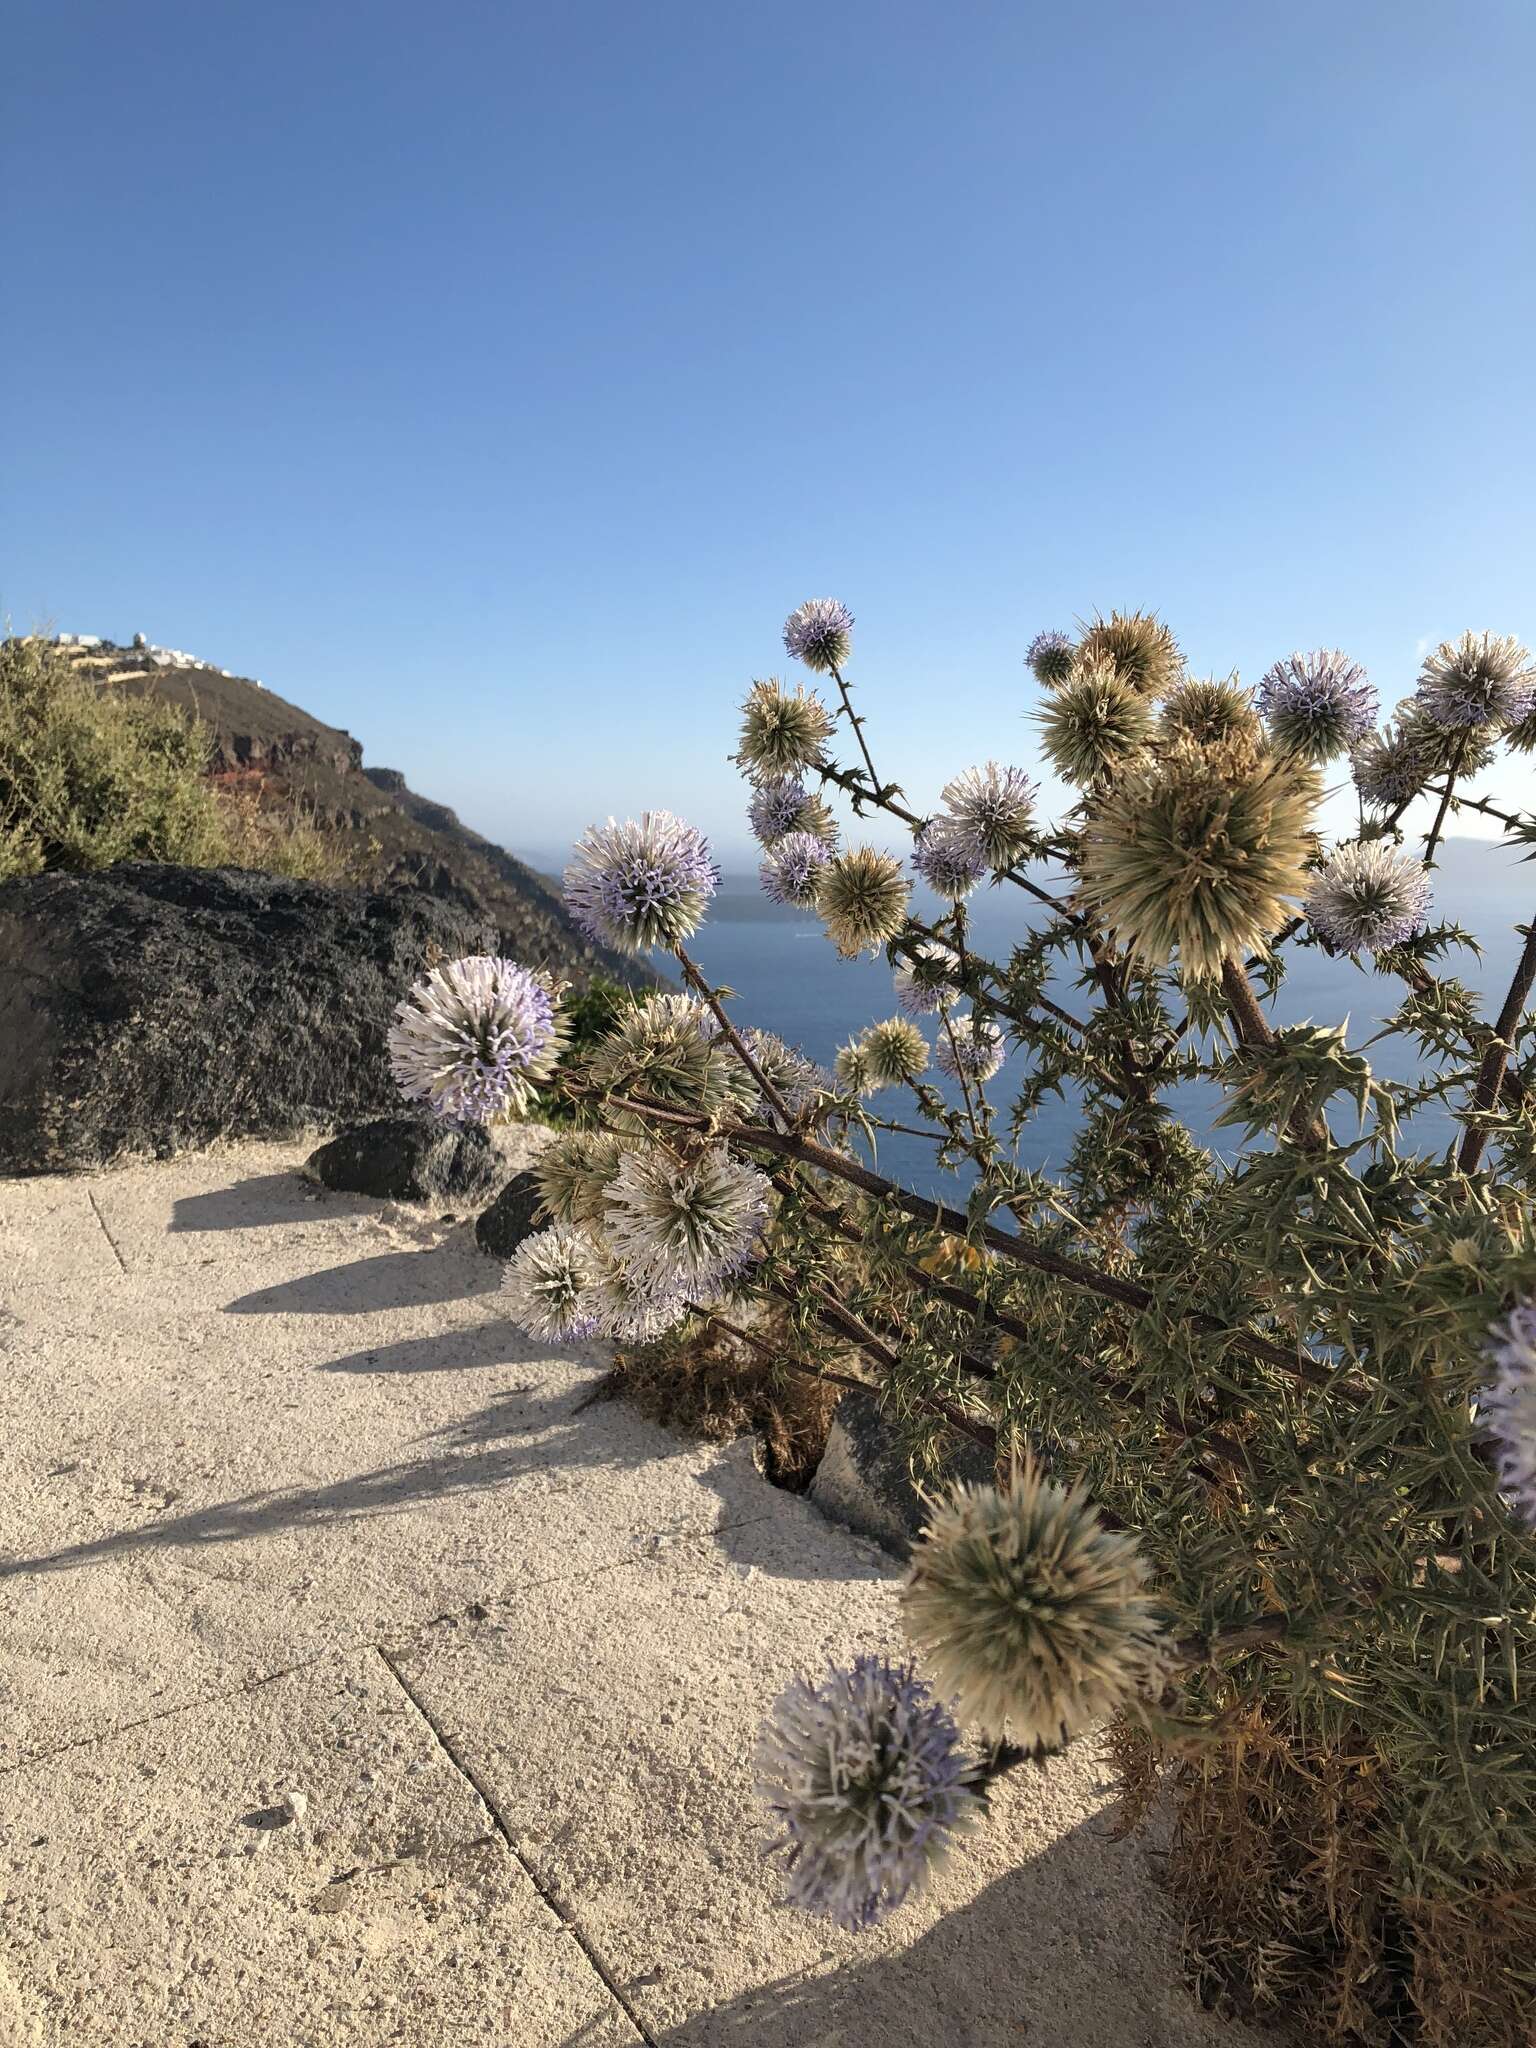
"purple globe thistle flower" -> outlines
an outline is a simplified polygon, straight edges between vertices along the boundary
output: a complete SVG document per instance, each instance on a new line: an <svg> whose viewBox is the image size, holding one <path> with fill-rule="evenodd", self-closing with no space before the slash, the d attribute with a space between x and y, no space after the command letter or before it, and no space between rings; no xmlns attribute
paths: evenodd
<svg viewBox="0 0 1536 2048"><path fill-rule="evenodd" d="M577 924L592 938L626 952L639 953L653 947L676 948L696 931L721 877L706 839L697 830L666 811L652 811L640 819L591 827L579 842L564 876L564 898Z"/></svg>
<svg viewBox="0 0 1536 2048"><path fill-rule="evenodd" d="M1005 1053L1001 1034L991 1020L979 1019L971 1011L947 1018L939 1033L935 1058L938 1067L953 1079L982 1083L992 1078L1003 1064Z"/></svg>
<svg viewBox="0 0 1536 2048"><path fill-rule="evenodd" d="M924 942L916 947L910 960L903 961L894 971L893 980L899 1007L910 1016L916 1017L936 1013L953 1001L956 993L952 979L959 969L959 955L951 948L938 942Z"/></svg>
<svg viewBox="0 0 1536 2048"><path fill-rule="evenodd" d="M848 1670L833 1666L819 1685L798 1677L779 1698L760 1735L756 1758L758 1793L783 1832L768 1851L787 1851L789 1903L849 1931L863 1931L885 1920L922 1884L984 1810L975 1765L962 1751L956 1722L909 1666L864 1654Z"/></svg>
<svg viewBox="0 0 1536 2048"><path fill-rule="evenodd" d="M598 1326L594 1289L597 1276L594 1249L587 1239L564 1225L552 1226L523 1240L504 1271L501 1290L508 1317L514 1324L536 1338L561 1343L578 1341L594 1334Z"/></svg>
<svg viewBox="0 0 1536 2048"><path fill-rule="evenodd" d="M1536 1530L1536 1296L1515 1305L1505 1321L1490 1333L1489 1353L1495 1372L1492 1381L1477 1398L1478 1417L1488 1430L1496 1453L1498 1483L1521 1521Z"/></svg>
<svg viewBox="0 0 1536 2048"><path fill-rule="evenodd" d="M425 1103L441 1118L467 1123L482 1123L505 1109L522 1110L534 1083L552 1074L568 1029L557 1010L559 992L549 977L495 956L472 956L432 969L397 1007L386 1038L393 1077L406 1099Z"/></svg>
<svg viewBox="0 0 1536 2048"><path fill-rule="evenodd" d="M1334 952L1354 954L1364 949L1375 953L1405 940L1423 925L1430 897L1429 884L1421 863L1379 841L1364 841L1339 848L1309 887L1301 905L1311 926Z"/></svg>
<svg viewBox="0 0 1536 2048"><path fill-rule="evenodd" d="M635 1290L660 1296L709 1294L737 1275L756 1257L767 1216L771 1184L760 1171L734 1159L723 1146L714 1146L691 1160L679 1161L663 1151L625 1154L608 1192L602 1232L609 1249L621 1263Z"/></svg>
<svg viewBox="0 0 1536 2048"><path fill-rule="evenodd" d="M1310 653L1294 653L1272 667L1263 678L1258 689L1259 706L1278 745L1321 765L1358 744L1374 726L1378 713L1378 698L1363 669L1339 651L1318 650Z"/></svg>
<svg viewBox="0 0 1536 2048"><path fill-rule="evenodd" d="M947 815L956 830L968 834L991 869L1005 870L1027 845L1037 786L1019 769L989 760L982 768L969 768L946 783L941 793Z"/></svg>
<svg viewBox="0 0 1536 2048"><path fill-rule="evenodd" d="M1025 661L1040 683L1055 688L1069 678L1072 672L1076 653L1075 643L1064 633L1054 629L1038 632L1026 650Z"/></svg>
<svg viewBox="0 0 1536 2048"><path fill-rule="evenodd" d="M808 794L803 783L796 778L787 775L770 777L756 786L749 808L749 822L755 837L764 845L770 847L792 830L808 801Z"/></svg>
<svg viewBox="0 0 1536 2048"><path fill-rule="evenodd" d="M1527 649L1514 637L1466 632L1456 642L1444 641L1424 663L1415 700L1425 715L1442 727L1498 730L1519 724L1532 707L1536 692L1536 672Z"/></svg>
<svg viewBox="0 0 1536 2048"><path fill-rule="evenodd" d="M919 838L913 856L913 867L919 875L938 895L957 901L969 894L988 874L988 860L971 833L948 817L941 816L929 822Z"/></svg>
<svg viewBox="0 0 1536 2048"><path fill-rule="evenodd" d="M764 892L775 902L801 908L814 907L818 874L832 858L832 850L815 833L793 832L775 842L760 865L759 878Z"/></svg>
<svg viewBox="0 0 1536 2048"><path fill-rule="evenodd" d="M854 619L847 607L835 599L821 598L807 601L790 614L783 629L783 643L790 656L803 661L813 671L830 672L845 665L851 649L851 635Z"/></svg>

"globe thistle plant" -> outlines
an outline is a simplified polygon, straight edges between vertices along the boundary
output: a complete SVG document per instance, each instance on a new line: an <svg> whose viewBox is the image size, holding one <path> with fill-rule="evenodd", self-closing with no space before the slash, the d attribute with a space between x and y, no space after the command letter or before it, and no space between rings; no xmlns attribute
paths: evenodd
<svg viewBox="0 0 1536 2048"><path fill-rule="evenodd" d="M652 1272L632 1273L622 1262L600 1249L597 1259L597 1278L588 1297L594 1318L596 1335L623 1344L649 1344L676 1328L688 1313L688 1298L683 1290L658 1286Z"/></svg>
<svg viewBox="0 0 1536 2048"><path fill-rule="evenodd" d="M832 1667L818 1686L798 1677L781 1696L761 1732L756 1754L757 1791L782 1833L770 1852L787 1851L789 1903L851 1932L878 1925L914 1893L980 1815L984 1803L954 1720L909 1667L866 1654L847 1669Z"/></svg>
<svg viewBox="0 0 1536 2048"><path fill-rule="evenodd" d="M1168 692L1160 711L1160 734L1167 742L1186 737L1204 745L1239 737L1255 744L1263 736L1251 693L1243 689L1234 679L1224 680L1211 679L1183 681Z"/></svg>
<svg viewBox="0 0 1536 2048"><path fill-rule="evenodd" d="M1311 818L1321 792L1315 770L1293 756L1273 757L1235 739L1210 748L1180 740L1159 759L1121 776L1098 805L1086 828L1081 868L1082 895L1143 961L1161 964L1177 952L1184 973L1219 976L1223 961L1264 949L1306 884L1305 864L1312 845Z"/></svg>
<svg viewBox="0 0 1536 2048"><path fill-rule="evenodd" d="M1139 758L1154 730L1154 716L1143 696L1104 659L1080 663L1071 678L1059 688L1039 717L1044 748L1058 772L1068 781L1084 789L1112 775Z"/></svg>
<svg viewBox="0 0 1536 2048"><path fill-rule="evenodd" d="M1129 1703L1158 1678L1167 1649L1146 1585L1147 1572L1133 1537L1106 1528L1082 1486L1065 1489L1028 1461L1015 1469L1008 1487L960 1485L937 1510L915 1548L902 1606L906 1629L943 1697L953 1697L960 1720L978 1724L989 1737L1038 1750L1053 1750Z"/></svg>
<svg viewBox="0 0 1536 2048"><path fill-rule="evenodd" d="M845 1094L860 1096L872 1092L877 1085L870 1072L866 1046L862 1037L855 1037L839 1048L834 1058L834 1077L838 1086Z"/></svg>
<svg viewBox="0 0 1536 2048"><path fill-rule="evenodd" d="M941 815L928 823L918 838L912 858L913 868L935 893L952 901L964 900L989 873L988 860L971 833L951 818Z"/></svg>
<svg viewBox="0 0 1536 2048"><path fill-rule="evenodd" d="M1499 1486L1517 1516L1529 1527L1536 1530L1536 1296L1518 1303L1491 1334L1489 1352L1494 1377L1477 1399L1478 1418L1493 1442Z"/></svg>
<svg viewBox="0 0 1536 2048"><path fill-rule="evenodd" d="M525 969L499 956L469 956L432 969L397 1007L386 1037L392 1074L405 1099L425 1103L439 1118L479 1124L504 1111L525 1108L533 1085L552 1075L567 1037L567 1025L559 1010L559 990L547 975Z"/></svg>
<svg viewBox="0 0 1536 2048"><path fill-rule="evenodd" d="M908 1018L896 1017L871 1025L863 1036L862 1046L865 1072L874 1087L905 1084L918 1078L928 1065L929 1049L921 1031Z"/></svg>
<svg viewBox="0 0 1536 2048"><path fill-rule="evenodd" d="M1185 660L1169 627L1154 615L1138 611L1127 614L1113 611L1107 620L1098 616L1079 641L1079 665L1086 666L1103 660L1142 697L1154 699L1162 695L1181 679Z"/></svg>
<svg viewBox="0 0 1536 2048"><path fill-rule="evenodd" d="M1027 847L1037 787L1020 770L988 760L982 768L969 768L945 784L941 794L949 822L956 832L968 835L990 869L1006 870Z"/></svg>
<svg viewBox="0 0 1536 2048"><path fill-rule="evenodd" d="M839 953L846 957L887 944L902 928L906 918L910 888L899 861L892 856L863 845L834 856L817 871L815 904Z"/></svg>
<svg viewBox="0 0 1536 2048"><path fill-rule="evenodd" d="M850 654L853 616L846 606L834 599L822 598L807 601L790 614L783 627L783 643L788 654L816 672L826 673L846 666Z"/></svg>
<svg viewBox="0 0 1536 2048"><path fill-rule="evenodd" d="M972 1011L948 1016L938 1038L935 1063L952 1079L972 1083L984 1083L992 1078L1002 1066L1006 1054L999 1029L989 1020L976 1017Z"/></svg>
<svg viewBox="0 0 1536 2048"><path fill-rule="evenodd" d="M1490 728L1496 732L1519 724L1531 710L1536 691L1536 672L1527 649L1515 637L1468 632L1455 641L1443 642L1423 664L1417 692L1417 704L1434 723L1449 729Z"/></svg>
<svg viewBox="0 0 1536 2048"><path fill-rule="evenodd" d="M826 764L828 743L833 734L833 721L820 697L798 685L792 693L772 678L754 682L742 707L742 724L736 761L754 781L783 776L795 777Z"/></svg>
<svg viewBox="0 0 1536 2048"><path fill-rule="evenodd" d="M1362 802L1372 808L1396 812L1421 792L1434 768L1420 741L1420 734L1401 720L1382 731L1367 733L1351 750L1352 777Z"/></svg>
<svg viewBox="0 0 1536 2048"><path fill-rule="evenodd" d="M599 1224L605 1207L607 1186L616 1176L621 1156L638 1142L635 1138L610 1132L577 1130L560 1133L540 1151L531 1166L544 1213L561 1223L590 1228Z"/></svg>
<svg viewBox="0 0 1536 2048"><path fill-rule="evenodd" d="M1356 748L1372 730L1379 712L1377 694L1363 669L1339 651L1318 650L1308 653L1297 652L1272 666L1259 685L1259 704L1275 746L1320 765Z"/></svg>
<svg viewBox="0 0 1536 2048"><path fill-rule="evenodd" d="M645 998L620 1015L610 1031L588 1058L585 1077L607 1097L641 1096L670 1107L714 1112L736 1098L737 1080L741 1070L710 1009L688 994L664 991ZM617 1102L613 1106L613 1120L627 1130L636 1126L634 1115Z"/></svg>
<svg viewBox="0 0 1536 2048"><path fill-rule="evenodd" d="M836 1093L836 1080L828 1070L771 1032L749 1026L741 1035L749 1053L792 1117L798 1119L813 1111L822 1100Z"/></svg>
<svg viewBox="0 0 1536 2048"><path fill-rule="evenodd" d="M508 1318L517 1326L538 1339L561 1343L578 1341L592 1335L597 1329L593 1292L596 1276L595 1254L589 1239L558 1223L523 1240L504 1270L501 1292Z"/></svg>
<svg viewBox="0 0 1536 2048"><path fill-rule="evenodd" d="M1355 843L1339 848L1308 888L1302 907L1311 927L1333 951L1353 954L1363 950L1377 952L1404 941L1422 926L1428 907L1430 888L1422 863L1378 840Z"/></svg>
<svg viewBox="0 0 1536 2048"><path fill-rule="evenodd" d="M663 1296L679 1293L708 1295L739 1274L757 1253L768 1210L770 1183L760 1171L734 1159L723 1146L715 1146L682 1162L661 1151L625 1154L608 1192L602 1236L637 1291Z"/></svg>
<svg viewBox="0 0 1536 2048"><path fill-rule="evenodd" d="M776 775L765 778L755 786L749 807L749 822L754 835L765 847L770 847L793 829L807 802L808 794L803 783L797 778L787 775Z"/></svg>
<svg viewBox="0 0 1536 2048"><path fill-rule="evenodd" d="M819 836L806 832L793 832L774 842L758 869L760 885L769 899L784 905L805 908L815 907L819 877L833 856L832 848Z"/></svg>
<svg viewBox="0 0 1536 2048"><path fill-rule="evenodd" d="M707 840L696 829L665 811L652 811L640 819L591 827L577 844L574 858L564 874L564 898L578 925L590 936L623 952L640 953L657 946L673 951L695 933L720 880Z"/></svg>
<svg viewBox="0 0 1536 2048"><path fill-rule="evenodd" d="M960 966L959 956L952 948L939 942L926 941L917 945L909 956L896 967L893 978L898 1005L907 1015L915 1017L937 1013L955 999L956 993L953 983Z"/></svg>
<svg viewBox="0 0 1536 2048"><path fill-rule="evenodd" d="M1026 650L1025 661L1039 682L1048 687L1057 687L1070 677L1076 657L1076 645L1069 636L1057 630L1046 630L1036 635Z"/></svg>

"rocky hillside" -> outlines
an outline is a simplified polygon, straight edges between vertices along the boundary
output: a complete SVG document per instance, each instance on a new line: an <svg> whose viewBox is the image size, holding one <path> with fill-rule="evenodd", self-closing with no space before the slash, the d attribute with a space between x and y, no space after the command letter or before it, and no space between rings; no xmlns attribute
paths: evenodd
<svg viewBox="0 0 1536 2048"><path fill-rule="evenodd" d="M654 985L655 977L631 961L589 941L574 927L552 883L494 843L463 825L452 810L411 790L401 770L365 765L362 743L252 681L220 670L184 653L136 642L131 648L82 636L63 636L61 646L101 687L155 695L192 710L214 733L213 775L231 789L253 791L264 802L298 802L311 809L318 823L353 843L357 870L378 884L411 884L498 926L504 951L527 964L546 965L580 987L597 975L637 985Z"/></svg>

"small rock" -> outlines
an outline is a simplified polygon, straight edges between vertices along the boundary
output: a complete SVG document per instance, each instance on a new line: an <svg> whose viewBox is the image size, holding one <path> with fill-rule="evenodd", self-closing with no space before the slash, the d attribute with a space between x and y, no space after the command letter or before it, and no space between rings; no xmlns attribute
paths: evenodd
<svg viewBox="0 0 1536 2048"><path fill-rule="evenodd" d="M377 1119L340 1132L310 1156L306 1169L330 1189L398 1200L435 1200L447 1195L475 1198L490 1195L503 1181L506 1169L489 1133L479 1126L462 1129L422 1116L407 1115Z"/></svg>
<svg viewBox="0 0 1536 2048"><path fill-rule="evenodd" d="M281 1802L281 1810L292 1824L302 1824L308 1812L308 1797L301 1791L290 1791L285 1794Z"/></svg>
<svg viewBox="0 0 1536 2048"><path fill-rule="evenodd" d="M847 1392L835 1411L825 1451L809 1489L811 1499L828 1517L869 1536L900 1556L906 1556L927 1522L928 1512L911 1478L908 1457L894 1428L870 1394ZM966 1443L927 1485L935 1493L954 1480L989 1483L994 1475L993 1459L982 1446Z"/></svg>
<svg viewBox="0 0 1536 2048"><path fill-rule="evenodd" d="M533 1173L525 1170L515 1173L492 1203L477 1219L475 1227L476 1240L483 1250L501 1260L508 1260L523 1241L541 1227L537 1214L540 1198L538 1184Z"/></svg>

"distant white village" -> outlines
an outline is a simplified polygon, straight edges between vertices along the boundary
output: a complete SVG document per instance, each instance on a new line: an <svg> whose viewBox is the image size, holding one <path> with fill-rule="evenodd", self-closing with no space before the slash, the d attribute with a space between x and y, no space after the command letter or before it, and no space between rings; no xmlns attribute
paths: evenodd
<svg viewBox="0 0 1536 2048"><path fill-rule="evenodd" d="M149 642L144 634L136 633L127 647L101 636L72 633L59 633L54 642L60 649L77 656L89 657L94 667L115 657L127 657L126 674L146 666L163 668L204 670L231 679L234 672L214 665L183 650L168 648ZM256 688L265 688L262 682L254 680Z"/></svg>

